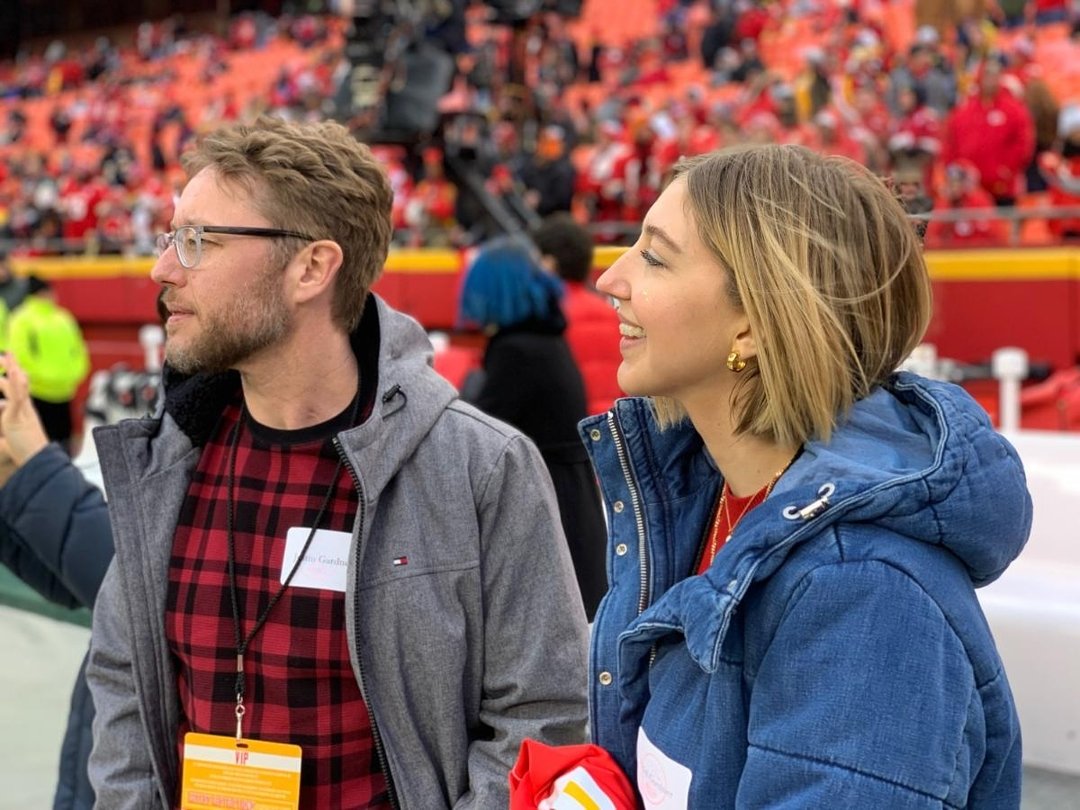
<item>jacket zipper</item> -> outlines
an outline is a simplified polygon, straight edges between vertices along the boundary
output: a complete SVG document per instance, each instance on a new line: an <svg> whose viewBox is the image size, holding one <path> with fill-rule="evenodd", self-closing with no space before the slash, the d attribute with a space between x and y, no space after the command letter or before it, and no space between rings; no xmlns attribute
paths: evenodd
<svg viewBox="0 0 1080 810"><path fill-rule="evenodd" d="M699 542L699 548L695 556L693 566L690 571L691 575L696 574L700 568L705 556L710 539L710 536L714 528L714 521L706 521L706 523L701 540ZM715 517L719 508L719 495L712 511L713 516Z"/></svg>
<svg viewBox="0 0 1080 810"><path fill-rule="evenodd" d="M357 652L358 685L362 696L368 709L377 762L386 780L388 798L393 810L401 810L401 806L389 765L383 741L379 730L374 706L365 687L363 662L358 645ZM365 507L360 482L350 461L344 451L337 436L333 440L335 448L348 470L358 495L359 523L361 534L363 529ZM354 627L359 627L360 619L359 592L357 591L354 606ZM358 546L356 555L360 555Z"/></svg>
<svg viewBox="0 0 1080 810"><path fill-rule="evenodd" d="M619 430L614 411L608 411L607 419L609 428L612 435L619 463L628 487L637 530L640 586L637 615L641 614L648 605L650 596L649 589L648 552L646 544L645 528L638 489L630 468L624 442Z"/></svg>

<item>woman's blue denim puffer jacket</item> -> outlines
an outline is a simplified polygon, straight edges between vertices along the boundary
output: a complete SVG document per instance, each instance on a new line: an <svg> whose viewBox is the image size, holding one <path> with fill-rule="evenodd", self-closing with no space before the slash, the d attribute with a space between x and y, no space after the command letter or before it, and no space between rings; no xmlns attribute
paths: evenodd
<svg viewBox="0 0 1080 810"><path fill-rule="evenodd" d="M1009 685L973 588L996 579L1021 550L1031 529L1031 503L1018 454L993 428L982 410L961 388L901 373L855 406L828 443L809 442L765 502L746 516L705 575L690 577L722 482L697 433L687 424L658 432L647 399L623 399L608 414L582 421L581 431L601 480L611 530L607 557L610 588L595 619L591 657L591 726L594 740L612 753L638 787L649 808L1018 808L1021 765L1020 729Z"/></svg>

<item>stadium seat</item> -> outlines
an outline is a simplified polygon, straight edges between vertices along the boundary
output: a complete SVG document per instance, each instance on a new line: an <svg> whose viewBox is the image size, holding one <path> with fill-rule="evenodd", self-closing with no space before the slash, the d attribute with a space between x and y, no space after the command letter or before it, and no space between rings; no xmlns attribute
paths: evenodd
<svg viewBox="0 0 1080 810"><path fill-rule="evenodd" d="M583 5L581 17L567 27L581 48L587 48L594 32L601 33L605 42L621 46L642 39L655 37L660 34L659 17L656 6L656 0L635 0L632 13L628 13L625 0L593 0Z"/></svg>
<svg viewBox="0 0 1080 810"><path fill-rule="evenodd" d="M1022 246L1044 246L1054 244L1055 239L1049 228L1047 219L1040 217L1033 217L1020 220L1019 241ZM1021 210L1031 210L1051 207L1051 202L1048 193L1029 193L1019 197L1017 201L1017 208Z"/></svg>
<svg viewBox="0 0 1080 810"><path fill-rule="evenodd" d="M892 2L881 4L882 18L882 25L885 38L890 46L898 52L904 52L909 48L914 39L916 29L914 7L914 0L892 0Z"/></svg>
<svg viewBox="0 0 1080 810"><path fill-rule="evenodd" d="M1047 83L1057 99L1061 102L1080 99L1080 59L1076 58L1077 47L1069 37L1068 27L1064 24L1055 24L1035 28L1036 60L1042 67L1042 77Z"/></svg>

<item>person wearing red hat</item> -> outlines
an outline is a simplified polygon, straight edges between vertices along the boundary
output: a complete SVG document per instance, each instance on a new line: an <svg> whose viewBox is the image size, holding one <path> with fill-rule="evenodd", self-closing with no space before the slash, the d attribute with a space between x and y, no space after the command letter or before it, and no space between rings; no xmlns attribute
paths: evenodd
<svg viewBox="0 0 1080 810"><path fill-rule="evenodd" d="M970 218L958 219L935 219L930 222L926 237L927 246L935 248L949 248L1004 245L1008 238L1008 228L1004 220L985 218L975 215ZM933 211L950 211L993 210L995 200L979 185L979 172L974 164L967 160L958 160L946 165L944 183L934 202Z"/></svg>

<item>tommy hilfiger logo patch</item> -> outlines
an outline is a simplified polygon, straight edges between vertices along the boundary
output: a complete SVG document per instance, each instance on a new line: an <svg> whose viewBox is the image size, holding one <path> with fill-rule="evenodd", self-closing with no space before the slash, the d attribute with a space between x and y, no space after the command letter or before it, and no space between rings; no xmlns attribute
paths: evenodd
<svg viewBox="0 0 1080 810"><path fill-rule="evenodd" d="M404 566L408 565L408 556L401 556L393 559L392 564L396 567Z"/></svg>

